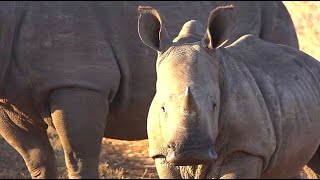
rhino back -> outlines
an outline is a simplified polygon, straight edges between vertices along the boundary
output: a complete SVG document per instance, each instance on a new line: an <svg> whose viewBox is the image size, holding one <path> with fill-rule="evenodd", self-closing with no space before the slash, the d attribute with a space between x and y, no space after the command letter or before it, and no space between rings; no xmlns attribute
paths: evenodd
<svg viewBox="0 0 320 180"><path fill-rule="evenodd" d="M261 2L261 26L260 37L265 40L271 42L275 42L279 44L284 44L299 49L299 45L297 35L295 31L292 31L292 29L295 29L293 22L289 13L284 4L280 1L265 1Z"/></svg>
<svg viewBox="0 0 320 180"><path fill-rule="evenodd" d="M243 132L250 132L246 138L253 139L246 142L242 142L245 147L253 145L247 142L254 142L264 146L263 149L256 147L265 158L265 170L263 176L270 177L275 174L285 177L299 170L301 164L306 164L310 159L320 143L319 136L320 118L320 63L316 60L303 52L291 47L269 43L251 35L247 35L225 49L226 58L224 64L228 64L225 69L226 78L230 83L234 82L229 93L238 95L231 95L229 100L234 106L235 114L230 116L238 116L240 112L242 119L238 121L245 121L250 124ZM234 122L238 126L239 122ZM293 161L291 157L295 157Z"/></svg>

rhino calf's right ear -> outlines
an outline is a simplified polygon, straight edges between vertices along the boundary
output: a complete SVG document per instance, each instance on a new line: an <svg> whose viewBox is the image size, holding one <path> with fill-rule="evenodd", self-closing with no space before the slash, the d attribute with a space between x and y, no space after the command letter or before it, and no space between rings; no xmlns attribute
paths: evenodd
<svg viewBox="0 0 320 180"><path fill-rule="evenodd" d="M138 30L139 36L143 43L146 45L159 52L164 52L170 47L171 43L169 36L163 24L163 22L159 12L155 9L149 6L138 6L138 11L140 14L138 21Z"/></svg>

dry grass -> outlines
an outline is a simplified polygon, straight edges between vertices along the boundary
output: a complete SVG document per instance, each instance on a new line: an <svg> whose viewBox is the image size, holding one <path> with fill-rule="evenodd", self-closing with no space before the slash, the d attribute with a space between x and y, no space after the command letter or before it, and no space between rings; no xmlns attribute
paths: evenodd
<svg viewBox="0 0 320 180"><path fill-rule="evenodd" d="M101 178L114 178L118 179L139 178L158 178L155 169L154 164L152 159L148 158L148 141L124 141L105 139L103 142L99 170ZM320 60L320 39L319 35L320 27L320 2L307 2L299 1L295 2L284 2L290 13L294 22L298 34L300 49L319 60ZM0 179L11 179L13 178L22 179L31 178L22 158L0 136ZM54 131L50 130L49 131L50 140L55 150L57 159L59 178L67 178L66 168L64 161L64 155L57 135ZM306 178L316 178L315 174L305 166L303 176Z"/></svg>
<svg viewBox="0 0 320 180"><path fill-rule="evenodd" d="M320 176L314 173L308 166L304 166L303 170L304 171L300 172L300 177L304 179L319 179Z"/></svg>

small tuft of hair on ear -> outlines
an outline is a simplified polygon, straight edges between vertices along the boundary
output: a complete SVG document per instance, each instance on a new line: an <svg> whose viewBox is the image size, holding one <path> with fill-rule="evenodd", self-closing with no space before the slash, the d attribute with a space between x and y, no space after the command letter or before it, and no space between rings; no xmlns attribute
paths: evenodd
<svg viewBox="0 0 320 180"><path fill-rule="evenodd" d="M138 12L141 13L145 13L158 14L158 10L153 8L154 7L149 6L145 6L139 5L138 8Z"/></svg>
<svg viewBox="0 0 320 180"><path fill-rule="evenodd" d="M163 23L161 21L161 16L160 18L159 12L158 10L150 6L145 6L139 5L138 8L138 13L143 14L151 14L158 18L158 20L161 22L159 23Z"/></svg>

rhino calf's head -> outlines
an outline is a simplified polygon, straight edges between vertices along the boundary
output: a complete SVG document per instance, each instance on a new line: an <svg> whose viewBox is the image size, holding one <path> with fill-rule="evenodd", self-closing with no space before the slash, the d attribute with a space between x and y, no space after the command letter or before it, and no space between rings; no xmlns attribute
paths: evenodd
<svg viewBox="0 0 320 180"><path fill-rule="evenodd" d="M208 22L207 32L197 21L193 20L187 22L172 43L169 37L163 19L158 11L150 7L139 7L139 11L140 15L138 25L139 35L144 44L159 52L156 65L157 74L156 93L150 108L148 118L149 155L153 158L165 158L167 162L178 166L204 164L209 163L217 158L214 146L215 140L218 134L218 125L220 102L220 80L221 76L218 63L218 47L222 46L226 39L227 35L231 30L232 24L230 21L232 13L232 6L218 8L211 12Z"/></svg>

